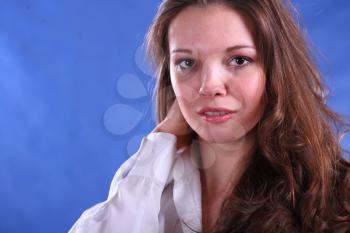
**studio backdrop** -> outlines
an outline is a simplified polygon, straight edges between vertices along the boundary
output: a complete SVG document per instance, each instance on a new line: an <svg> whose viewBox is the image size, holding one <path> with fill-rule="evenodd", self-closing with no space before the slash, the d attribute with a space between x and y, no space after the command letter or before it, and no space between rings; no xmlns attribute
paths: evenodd
<svg viewBox="0 0 350 233"><path fill-rule="evenodd" d="M0 233L56 233L67 232L84 210L106 199L111 180L119 166L138 149L141 139L151 131L156 124L152 97L155 80L151 70L147 64L143 42L145 34L156 12L160 0L102 0L0 0ZM314 52L330 90L329 106L350 118L350 68L349 64L350 42L350 0L294 0L295 4L301 15L305 33L315 48ZM350 137L346 136L341 144L346 148L350 148Z"/></svg>

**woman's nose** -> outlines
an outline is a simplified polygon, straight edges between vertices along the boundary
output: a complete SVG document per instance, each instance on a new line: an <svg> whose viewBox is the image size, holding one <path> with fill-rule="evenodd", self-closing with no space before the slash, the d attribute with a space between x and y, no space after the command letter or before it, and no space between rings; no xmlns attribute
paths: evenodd
<svg viewBox="0 0 350 233"><path fill-rule="evenodd" d="M213 64L211 65L207 64L202 67L201 76L200 81L201 79L201 86L200 84L199 94L203 96L207 96L212 97L219 95L223 96L227 94L226 79L225 71L218 65Z"/></svg>

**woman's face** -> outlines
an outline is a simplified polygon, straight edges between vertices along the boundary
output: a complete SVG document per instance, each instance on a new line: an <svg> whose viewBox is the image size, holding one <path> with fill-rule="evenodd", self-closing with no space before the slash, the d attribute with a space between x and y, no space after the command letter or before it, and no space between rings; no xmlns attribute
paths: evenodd
<svg viewBox="0 0 350 233"><path fill-rule="evenodd" d="M265 77L262 66L259 61L252 34L250 23L247 19L237 11L222 5L210 5L206 7L191 6L184 9L170 24L168 33L170 60L170 70L171 82L182 113L185 119L194 131L204 140L218 143L231 142L243 138L257 123L263 113L264 105L262 98L265 90Z"/></svg>

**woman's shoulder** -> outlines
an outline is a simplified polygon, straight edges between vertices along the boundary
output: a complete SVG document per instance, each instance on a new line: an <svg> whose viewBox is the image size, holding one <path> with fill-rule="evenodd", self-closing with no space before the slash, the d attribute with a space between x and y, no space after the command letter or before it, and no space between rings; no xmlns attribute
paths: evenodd
<svg viewBox="0 0 350 233"><path fill-rule="evenodd" d="M349 207L350 201L350 161L349 161L344 158L343 158L339 160L335 166L335 173L334 171L335 176L334 177L335 185L333 186L335 190L332 190L332 195L336 194L335 193L339 195L343 195L342 201L343 201L347 202Z"/></svg>
<svg viewBox="0 0 350 233"><path fill-rule="evenodd" d="M126 178L149 179L156 183L162 183L166 182L161 175L165 175L160 173L168 173L171 168L169 165L173 163L176 157L176 136L172 134L163 132L152 132L147 135L143 138L137 151L119 167L112 181L110 189L109 196L114 195L114 189L119 181Z"/></svg>
<svg viewBox="0 0 350 233"><path fill-rule="evenodd" d="M176 136L169 133L159 132L152 132L143 138L137 152L135 153L121 165L115 174L111 184L107 200L90 208L85 211L74 225L70 231L72 233L85 232L83 233L112 232L118 229L118 232L129 232L134 230L138 226L142 226L141 232L157 232L158 212L159 214L161 196L163 191L171 179L170 176L172 168L177 156L176 143ZM116 223L115 219L119 220Z"/></svg>
<svg viewBox="0 0 350 233"><path fill-rule="evenodd" d="M330 191L329 195L331 203L330 208L327 209L327 213L331 216L329 219L330 228L332 229L332 232L350 232L350 162L344 159L339 159L335 167L335 173L333 187Z"/></svg>

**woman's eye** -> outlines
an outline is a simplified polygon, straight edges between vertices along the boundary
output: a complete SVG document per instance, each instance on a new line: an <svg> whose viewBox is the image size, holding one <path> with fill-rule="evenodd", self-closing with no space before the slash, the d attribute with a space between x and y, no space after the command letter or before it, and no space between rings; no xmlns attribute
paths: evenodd
<svg viewBox="0 0 350 233"><path fill-rule="evenodd" d="M237 57L233 57L230 61L230 65L231 64L235 66L243 66L248 64L252 62L252 59L248 58L249 57L239 56L235 56Z"/></svg>
<svg viewBox="0 0 350 233"><path fill-rule="evenodd" d="M191 59L183 59L185 60L181 60L176 62L176 66L180 67L181 70L184 70L189 68L193 66L194 65L194 61Z"/></svg>

